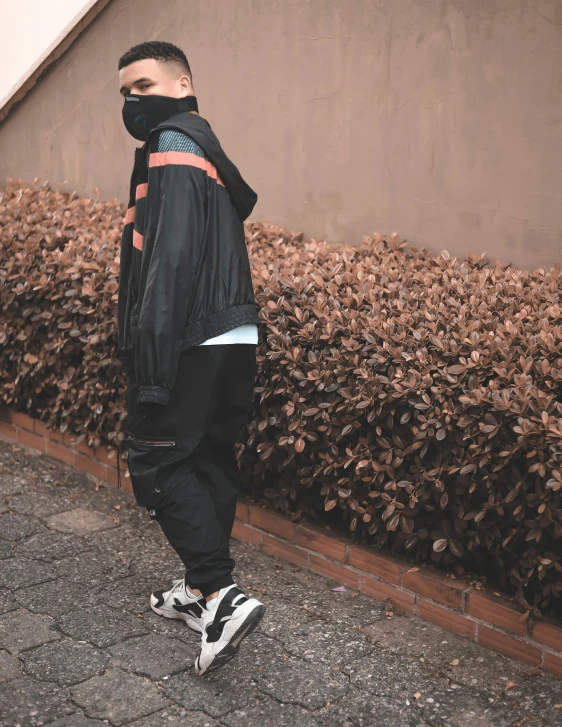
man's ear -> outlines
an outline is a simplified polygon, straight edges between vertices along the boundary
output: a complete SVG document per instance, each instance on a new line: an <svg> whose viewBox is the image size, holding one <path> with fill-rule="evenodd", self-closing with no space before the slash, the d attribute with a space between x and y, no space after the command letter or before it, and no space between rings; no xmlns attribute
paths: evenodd
<svg viewBox="0 0 562 727"><path fill-rule="evenodd" d="M181 98L187 96L193 93L193 89L191 80L188 75L182 75L179 80L181 94Z"/></svg>

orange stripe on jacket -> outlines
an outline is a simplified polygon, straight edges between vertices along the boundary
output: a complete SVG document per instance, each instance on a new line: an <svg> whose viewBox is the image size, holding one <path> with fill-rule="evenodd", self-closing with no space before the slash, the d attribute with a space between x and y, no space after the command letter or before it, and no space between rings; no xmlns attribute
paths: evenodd
<svg viewBox="0 0 562 727"><path fill-rule="evenodd" d="M145 184L141 184L137 185L136 190L136 195L135 193L136 200L138 200L147 196L148 183L143 183Z"/></svg>
<svg viewBox="0 0 562 727"><path fill-rule="evenodd" d="M169 152L155 152L150 154L149 167L159 167L169 165L184 165L193 166L202 170L211 178L216 180L221 186L225 186L217 171L216 167L210 162L195 154L187 152L167 151Z"/></svg>
<svg viewBox="0 0 562 727"><path fill-rule="evenodd" d="M143 247L143 235L142 235L136 231L133 231L133 246L139 250L142 251Z"/></svg>
<svg viewBox="0 0 562 727"><path fill-rule="evenodd" d="M128 208L126 214L124 222L125 226L126 225L132 222L134 222L135 216L135 206Z"/></svg>

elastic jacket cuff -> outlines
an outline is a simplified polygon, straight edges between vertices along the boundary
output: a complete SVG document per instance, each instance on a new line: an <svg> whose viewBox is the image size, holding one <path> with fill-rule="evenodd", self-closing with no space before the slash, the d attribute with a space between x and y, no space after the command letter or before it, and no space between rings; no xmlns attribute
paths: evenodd
<svg viewBox="0 0 562 727"><path fill-rule="evenodd" d="M149 385L139 386L137 399L137 403L156 403L165 406L168 404L170 396L170 390L164 387Z"/></svg>

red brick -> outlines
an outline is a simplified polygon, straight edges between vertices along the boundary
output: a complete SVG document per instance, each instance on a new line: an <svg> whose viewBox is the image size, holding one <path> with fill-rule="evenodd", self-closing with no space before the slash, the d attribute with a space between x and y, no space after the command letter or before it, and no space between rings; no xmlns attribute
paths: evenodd
<svg viewBox="0 0 562 727"><path fill-rule="evenodd" d="M375 551L371 548L363 546L351 545L349 551L349 564L376 577L388 582L398 585L400 584L402 569L405 564L391 556Z"/></svg>
<svg viewBox="0 0 562 727"><path fill-rule="evenodd" d="M57 429L49 429L44 422L35 419L35 433L48 439L62 444L64 440L64 435Z"/></svg>
<svg viewBox="0 0 562 727"><path fill-rule="evenodd" d="M74 435L66 435L65 441L66 445L71 447L74 450L86 456L91 458L95 458L95 450L87 446L86 440L83 440L80 442L77 441L77 437Z"/></svg>
<svg viewBox="0 0 562 727"><path fill-rule="evenodd" d="M73 466L74 464L74 452L63 445L50 441L46 441L46 454L55 459L66 463Z"/></svg>
<svg viewBox="0 0 562 727"><path fill-rule="evenodd" d="M261 532L245 524L238 521L235 521L233 525L232 536L238 540L255 545L260 545L262 536Z"/></svg>
<svg viewBox="0 0 562 727"><path fill-rule="evenodd" d="M312 525L298 525L296 528L295 541L298 544L322 554L328 557L343 563L346 557L347 543L344 539Z"/></svg>
<svg viewBox="0 0 562 727"><path fill-rule="evenodd" d="M105 481L112 485L117 486L118 484L118 479L117 468L112 466L106 465ZM121 470L121 487L123 487L125 479L124 474L125 470L124 467ZM130 482L129 477L126 481Z"/></svg>
<svg viewBox="0 0 562 727"><path fill-rule="evenodd" d="M116 450L113 448L102 447L98 447L95 451L95 459L107 465L112 467L116 467L117 463Z"/></svg>
<svg viewBox="0 0 562 727"><path fill-rule="evenodd" d="M562 652L562 627L548 621L536 621L532 627L532 638L536 641L556 651Z"/></svg>
<svg viewBox="0 0 562 727"><path fill-rule="evenodd" d="M266 532L271 533L292 541L294 540L296 525L283 515L266 510L256 505L251 505L249 513L249 520L250 524L263 530Z"/></svg>
<svg viewBox="0 0 562 727"><path fill-rule="evenodd" d="M541 652L537 647L512 637L492 628L483 625L479 625L478 630L478 643L494 650L516 660L524 662L534 666L539 666L541 659Z"/></svg>
<svg viewBox="0 0 562 727"><path fill-rule="evenodd" d="M309 554L304 550L295 546L277 539L263 533L262 540L262 551L290 562L303 567L308 567L308 560Z"/></svg>
<svg viewBox="0 0 562 727"><path fill-rule="evenodd" d="M452 632L463 635L470 636L473 640L476 636L476 623L472 621L465 616L443 607L419 597L417 605L417 613L419 617Z"/></svg>
<svg viewBox="0 0 562 727"><path fill-rule="evenodd" d="M244 502L239 500L236 505L236 518L241 521L247 523L249 520L249 508L248 504Z"/></svg>
<svg viewBox="0 0 562 727"><path fill-rule="evenodd" d="M35 421L30 417L20 412L10 411L10 419L12 423L30 432L35 432Z"/></svg>
<svg viewBox="0 0 562 727"><path fill-rule="evenodd" d="M325 576L338 583L343 584L355 590L359 590L359 580L358 575L354 570L325 559L319 556L310 555L310 566L312 570Z"/></svg>
<svg viewBox="0 0 562 727"><path fill-rule="evenodd" d="M415 572L410 572L406 569L403 576L403 587L428 598L437 601L453 608L459 608L461 605L463 591L467 588L466 584L445 577L432 570L423 568Z"/></svg>
<svg viewBox="0 0 562 727"><path fill-rule="evenodd" d="M413 614L415 605L415 597L401 589L387 584L381 581L361 575L361 592L375 599L384 601L389 600L399 609L409 614Z"/></svg>
<svg viewBox="0 0 562 727"><path fill-rule="evenodd" d="M553 674L558 677L562 677L562 655L558 655L545 652L544 657L544 662L543 669L548 672Z"/></svg>
<svg viewBox="0 0 562 727"><path fill-rule="evenodd" d="M6 422L0 421L0 437L3 437L7 439L17 441L17 427L14 425Z"/></svg>
<svg viewBox="0 0 562 727"><path fill-rule="evenodd" d="M45 451L45 440L41 437L22 428L18 424L18 439L17 441L23 445L34 449L43 452Z"/></svg>
<svg viewBox="0 0 562 727"><path fill-rule="evenodd" d="M487 593L473 591L468 595L464 610L464 612L470 615L493 624L505 630L518 635L523 636L527 636L528 625L527 621L521 622L519 620L524 612L521 608L506 599Z"/></svg>
<svg viewBox="0 0 562 727"><path fill-rule="evenodd" d="M79 469L92 475L104 481L106 480L106 468L103 464L76 452L75 455L75 461L74 466Z"/></svg>

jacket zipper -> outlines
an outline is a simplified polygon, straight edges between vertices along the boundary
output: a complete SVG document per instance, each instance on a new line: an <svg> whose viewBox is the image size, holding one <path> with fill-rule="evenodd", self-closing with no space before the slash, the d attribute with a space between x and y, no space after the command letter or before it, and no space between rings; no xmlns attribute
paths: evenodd
<svg viewBox="0 0 562 727"><path fill-rule="evenodd" d="M123 441L126 442L130 442L142 445L148 446L152 446L161 447L168 446L172 447L176 446L176 441L172 440L149 440L143 439L128 435Z"/></svg>

